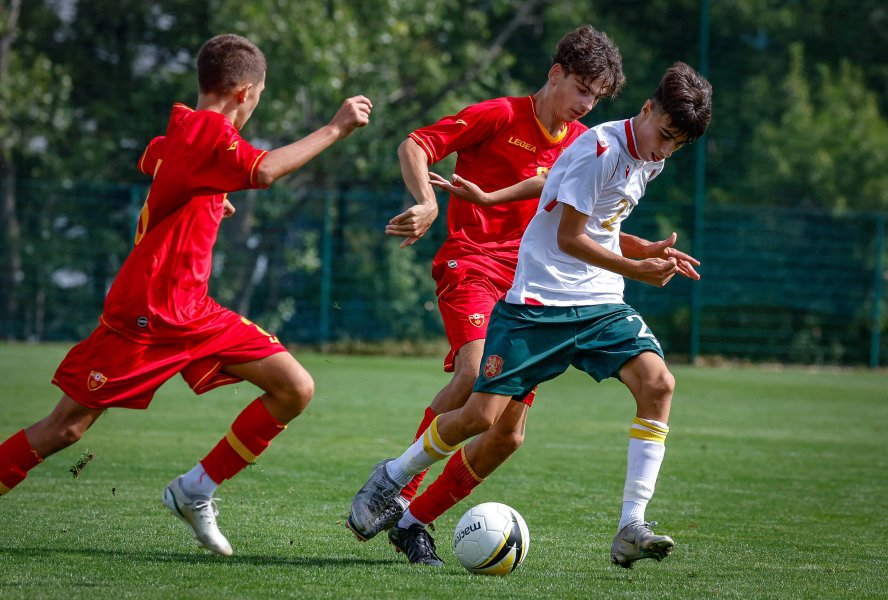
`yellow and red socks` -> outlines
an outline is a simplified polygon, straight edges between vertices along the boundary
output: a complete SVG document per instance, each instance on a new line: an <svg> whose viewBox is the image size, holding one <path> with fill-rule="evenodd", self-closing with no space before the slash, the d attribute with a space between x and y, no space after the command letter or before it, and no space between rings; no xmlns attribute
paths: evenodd
<svg viewBox="0 0 888 600"><path fill-rule="evenodd" d="M459 444L451 446L443 441L438 433L437 423L440 417L435 417L427 428L422 434L401 456L390 461L386 465L386 471L390 478L399 485L404 486L416 475L427 469L434 463L449 457L459 448Z"/></svg>
<svg viewBox="0 0 888 600"><path fill-rule="evenodd" d="M400 495L409 501L414 498L418 489L427 473L428 468L413 477L409 483L402 489ZM417 431L414 441L418 440L426 430L437 415L430 407L426 407L422 420Z"/></svg>
<svg viewBox="0 0 888 600"><path fill-rule="evenodd" d="M627 470L619 530L629 523L645 521L645 509L654 492L658 475L665 453L665 440L669 430L667 424L657 421L636 417L631 425L628 453Z"/></svg>
<svg viewBox="0 0 888 600"><path fill-rule="evenodd" d="M28 471L44 461L33 448L28 440L24 430L20 430L0 445L0 495L4 495L25 479Z"/></svg>
<svg viewBox="0 0 888 600"><path fill-rule="evenodd" d="M286 425L279 422L270 413L258 398L240 413L225 436L200 463L209 477L217 484L229 479L254 462L257 458L269 445L272 439L285 429Z"/></svg>
<svg viewBox="0 0 888 600"><path fill-rule="evenodd" d="M426 525L439 517L466 497L484 480L476 475L466 459L465 449L461 448L459 452L452 456L439 477L418 497L412 502L408 511L415 521ZM403 523L407 522L403 517L398 527L406 527Z"/></svg>

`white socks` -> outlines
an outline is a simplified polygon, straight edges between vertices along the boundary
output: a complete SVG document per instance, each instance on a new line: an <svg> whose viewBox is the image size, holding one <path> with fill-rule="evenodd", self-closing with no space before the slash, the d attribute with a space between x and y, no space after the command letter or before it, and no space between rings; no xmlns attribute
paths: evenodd
<svg viewBox="0 0 888 600"><path fill-rule="evenodd" d="M198 462L197 465L188 472L181 476L180 486L185 493L192 497L212 497L219 484L213 481L203 468L202 464Z"/></svg>
<svg viewBox="0 0 888 600"><path fill-rule="evenodd" d="M645 522L645 509L654 492L656 482L665 452L665 439L669 429L665 423L636 417L630 430L626 479L624 489L622 512L618 530L633 522Z"/></svg>

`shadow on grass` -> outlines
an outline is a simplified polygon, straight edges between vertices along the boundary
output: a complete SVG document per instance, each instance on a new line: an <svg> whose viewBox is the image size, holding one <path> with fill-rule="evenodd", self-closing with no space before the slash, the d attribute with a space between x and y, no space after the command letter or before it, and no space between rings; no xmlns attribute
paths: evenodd
<svg viewBox="0 0 888 600"><path fill-rule="evenodd" d="M22 547L12 548L0 547L0 555L7 555L15 559L32 559L38 557L56 557L62 555L83 556L93 561L99 557L137 562L200 564L219 564L265 566L321 567L391 565L402 561L395 559L368 559L352 557L287 557L268 555L237 555L225 557L204 553L160 552L139 552L117 551L93 548L70 548Z"/></svg>

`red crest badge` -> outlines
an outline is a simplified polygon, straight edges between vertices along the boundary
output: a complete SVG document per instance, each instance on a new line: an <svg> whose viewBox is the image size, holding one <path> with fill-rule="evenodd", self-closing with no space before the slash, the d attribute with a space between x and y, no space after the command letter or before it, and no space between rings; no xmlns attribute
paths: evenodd
<svg viewBox="0 0 888 600"><path fill-rule="evenodd" d="M470 323L476 327L480 327L484 324L485 318L482 313L475 313L468 316L468 320L469 318Z"/></svg>
<svg viewBox="0 0 888 600"><path fill-rule="evenodd" d="M108 379L101 372L92 371L88 377L87 386L90 391L95 391L102 387L106 383Z"/></svg>
<svg viewBox="0 0 888 600"><path fill-rule="evenodd" d="M489 379L498 375L502 372L503 364L503 358L497 355L489 355L483 369L484 376Z"/></svg>

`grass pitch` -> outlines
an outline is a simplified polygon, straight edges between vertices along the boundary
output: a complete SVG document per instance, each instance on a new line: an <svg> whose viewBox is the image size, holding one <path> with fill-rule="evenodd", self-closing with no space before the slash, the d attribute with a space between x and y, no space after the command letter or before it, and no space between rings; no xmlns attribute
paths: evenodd
<svg viewBox="0 0 888 600"><path fill-rule="evenodd" d="M111 410L102 417L79 444L51 457L0 503L0 597L5 598L585 598L886 598L888 588L886 539L888 502L888 377L883 372L673 368L678 382L664 464L648 516L677 541L675 553L663 562L641 561L629 572L609 564L609 548L619 515L629 424L635 409L626 389L615 380L599 384L575 370L542 386L530 415L525 446L469 498L439 520L436 537L445 568L411 567L381 536L361 545L342 526L349 502L377 460L398 453L410 442L424 407L447 380L438 360L296 354L316 378L317 394L307 412L291 424L254 466L220 488L220 524L237 553L232 559L213 556L198 548L186 531L159 503L167 481L194 465L224 434L235 415L258 394L250 385L229 386L195 398L179 379L164 386L148 411ZM460 516L470 505L491 500L507 503L524 515L532 537L527 561L506 578L474 576L461 569L452 552L449 536ZM60 394L48 381L67 346L0 344L0 440L49 413ZM79 479L69 471L80 463Z"/></svg>

